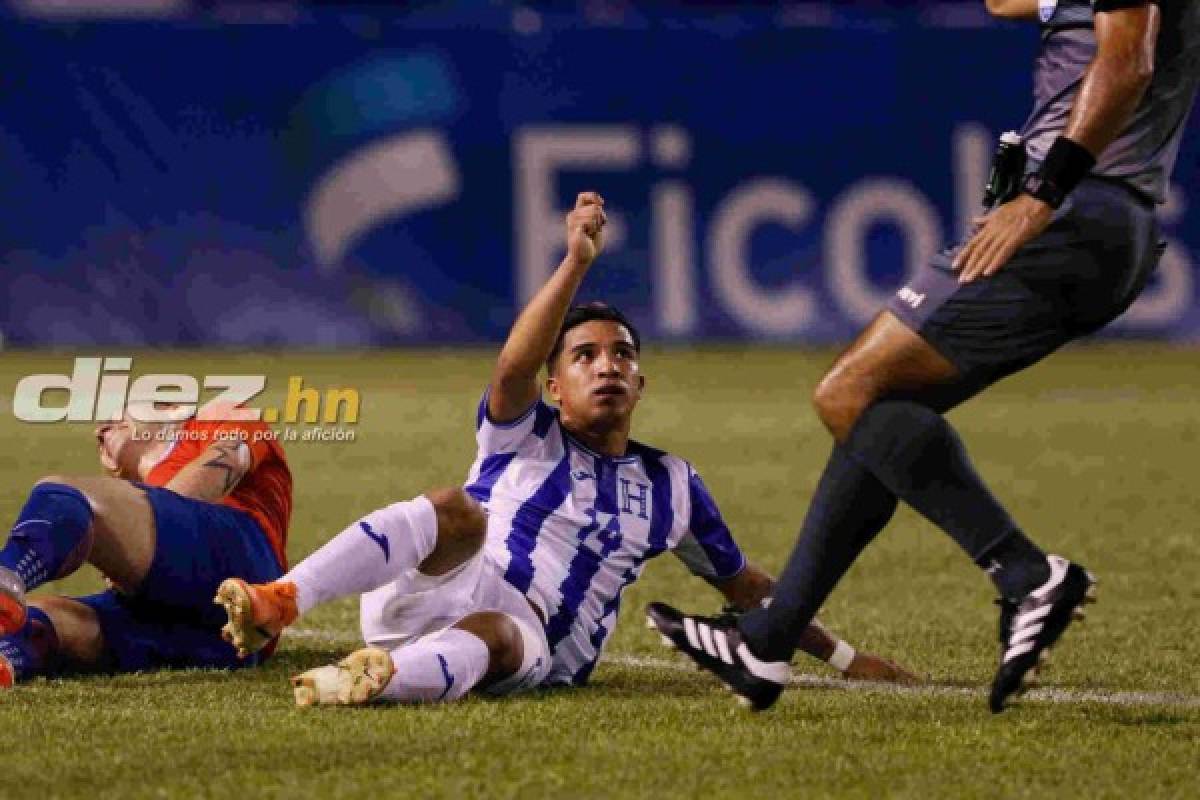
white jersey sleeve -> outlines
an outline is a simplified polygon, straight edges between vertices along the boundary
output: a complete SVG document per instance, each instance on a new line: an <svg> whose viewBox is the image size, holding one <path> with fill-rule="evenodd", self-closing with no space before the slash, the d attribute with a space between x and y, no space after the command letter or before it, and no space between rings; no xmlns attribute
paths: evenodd
<svg viewBox="0 0 1200 800"><path fill-rule="evenodd" d="M531 477L522 466L549 461L557 462L561 454L561 437L548 435L557 428L558 411L538 397L517 419L501 424L489 419L487 406L490 388L484 391L476 412L476 430L477 454L464 486L465 490L478 501L487 505L492 499L492 489L503 474L508 473L510 478L504 486L511 505L525 499L520 496ZM511 480L522 475L526 480Z"/></svg>
<svg viewBox="0 0 1200 800"><path fill-rule="evenodd" d="M694 575L711 580L723 580L736 576L745 568L746 560L725 522L713 497L698 474L689 465L687 489L687 527L672 551Z"/></svg>
<svg viewBox="0 0 1200 800"><path fill-rule="evenodd" d="M540 395L520 416L510 422L498 423L490 419L488 412L489 387L483 394L479 403L476 416L476 439L480 456L513 452L519 449L522 442L533 435L544 436L556 417L556 411L543 401Z"/></svg>

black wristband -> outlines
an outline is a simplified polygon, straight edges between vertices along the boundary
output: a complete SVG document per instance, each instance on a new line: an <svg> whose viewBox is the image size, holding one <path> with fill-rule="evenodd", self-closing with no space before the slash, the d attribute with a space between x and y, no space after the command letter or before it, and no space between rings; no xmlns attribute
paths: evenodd
<svg viewBox="0 0 1200 800"><path fill-rule="evenodd" d="M1060 136L1054 141L1038 172L1027 175L1022 185L1023 191L1041 200L1056 209L1060 207L1067 196L1089 172L1096 162L1095 157L1084 147L1064 136Z"/></svg>

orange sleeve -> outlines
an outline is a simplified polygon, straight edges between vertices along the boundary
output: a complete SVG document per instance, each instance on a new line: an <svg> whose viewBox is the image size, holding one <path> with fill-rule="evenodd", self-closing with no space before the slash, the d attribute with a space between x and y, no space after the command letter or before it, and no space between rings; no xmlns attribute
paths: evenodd
<svg viewBox="0 0 1200 800"><path fill-rule="evenodd" d="M273 446L277 433L265 423L260 421L247 421L225 420L223 421L193 421L194 429L202 432L201 446L197 450L193 458L203 452L210 445L225 442L243 442L247 447L251 456L250 470L256 468L276 452Z"/></svg>
<svg viewBox="0 0 1200 800"><path fill-rule="evenodd" d="M260 421L226 421L218 424L218 430L246 444L251 456L251 469L255 469L274 454L275 449L272 445L276 437L276 432L265 423Z"/></svg>

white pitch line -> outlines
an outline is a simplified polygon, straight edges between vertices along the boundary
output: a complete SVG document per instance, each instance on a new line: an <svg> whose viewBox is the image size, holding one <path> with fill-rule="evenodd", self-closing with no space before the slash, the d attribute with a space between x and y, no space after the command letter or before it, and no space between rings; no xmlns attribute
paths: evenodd
<svg viewBox="0 0 1200 800"><path fill-rule="evenodd" d="M351 634L328 631L319 629L299 628L286 628L283 638L294 638L312 640L348 646L363 645L363 640L359 637Z"/></svg>
<svg viewBox="0 0 1200 800"><path fill-rule="evenodd" d="M1200 696L1185 693L1130 691L1085 690L1041 688L1028 691L1021 699L1067 704L1092 703L1131 707L1154 706L1166 706L1186 708L1200 708ZM942 685L904 686L889 683L850 681L844 679L805 673L793 673L791 684L804 687L866 692L906 694L930 696L986 697L988 692L985 688L959 687ZM632 656L605 656L601 662L628 667L691 672L695 669L680 661Z"/></svg>
<svg viewBox="0 0 1200 800"><path fill-rule="evenodd" d="M1047 688L1029 690L1021 699L1060 704L1092 703L1125 707L1168 707L1188 709L1200 709L1200 696L1185 693L1163 692L1090 690ZM839 690L843 691L928 696L985 698L988 690L981 687L957 687L936 684L912 687L876 682L860 682L807 673L793 673L792 684L806 688ZM638 669L655 669L676 672L694 672L694 668L683 662L682 657L678 660L621 655L602 656L602 663ZM362 641L357 636L314 629L288 629L285 636L347 646L361 645Z"/></svg>

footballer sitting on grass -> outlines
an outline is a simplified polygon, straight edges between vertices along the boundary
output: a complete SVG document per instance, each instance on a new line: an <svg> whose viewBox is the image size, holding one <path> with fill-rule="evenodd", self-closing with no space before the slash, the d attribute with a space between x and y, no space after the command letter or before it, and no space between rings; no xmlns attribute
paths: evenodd
<svg viewBox="0 0 1200 800"><path fill-rule="evenodd" d="M567 256L514 324L477 413L478 456L464 487L437 490L372 512L343 531L276 582L259 585L235 577L222 584L216 599L228 612L227 637L242 653L251 654L317 604L361 594L361 628L367 646L334 665L316 668L292 679L298 705L454 701L473 689L499 694L552 685L582 685L587 681L615 624L622 591L639 577L648 559L670 550L741 610L758 606L771 595L772 578L745 559L702 481L686 461L629 439L631 417L644 389L638 332L618 311L601 303L570 308L573 297L601 247L606 218L600 196L584 192L567 218ZM802 638L802 648L853 678L910 682L916 678L887 660L856 651L813 624ZM559 407L548 406L539 396L538 371L547 365L546 389Z"/></svg>

